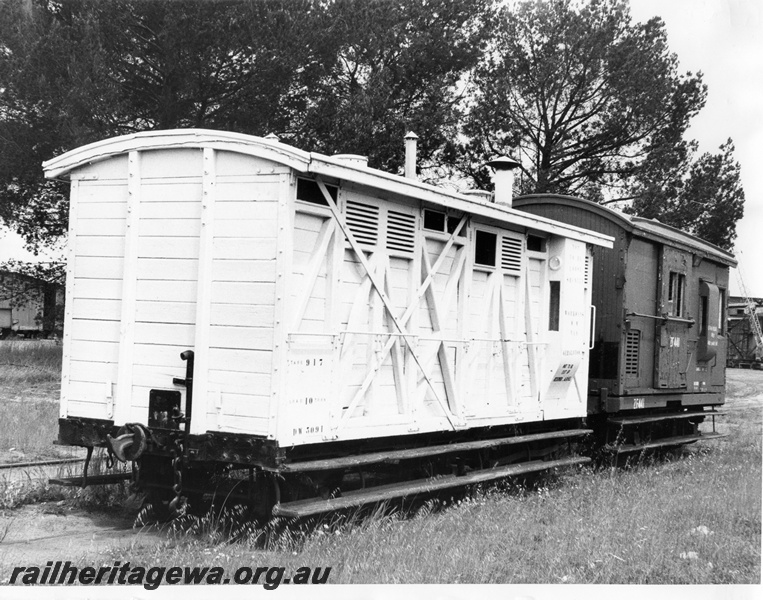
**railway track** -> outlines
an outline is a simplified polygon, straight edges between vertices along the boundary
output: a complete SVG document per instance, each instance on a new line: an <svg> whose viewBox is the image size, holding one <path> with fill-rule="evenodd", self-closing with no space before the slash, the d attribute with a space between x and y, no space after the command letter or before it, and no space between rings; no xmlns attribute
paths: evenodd
<svg viewBox="0 0 763 600"><path fill-rule="evenodd" d="M48 481L58 485L79 487L83 481L81 477L86 459L78 457L6 463L0 463L0 483L10 484L20 481ZM103 459L94 459L89 467L88 484L95 485L120 481L129 479L130 471L119 471L106 473Z"/></svg>
<svg viewBox="0 0 763 600"><path fill-rule="evenodd" d="M55 459L36 461L31 461L7 463L0 463L0 471L13 469L24 468L32 469L38 467L56 466L61 465L83 463L85 459L79 458L69 458L65 459Z"/></svg>
<svg viewBox="0 0 763 600"><path fill-rule="evenodd" d="M136 530L132 525L100 529L94 528L77 532L67 531L59 533L34 537L29 537L17 536L11 539L3 540L3 545L7 547L12 546L26 545L56 540L65 540L70 541L73 539L80 538L85 541L91 541L96 540L105 542L112 541L135 536Z"/></svg>
<svg viewBox="0 0 763 600"><path fill-rule="evenodd" d="M81 458L68 458L66 459L53 459L6 463L0 463L0 484L12 484L22 482L30 482L46 481L52 478L58 477L82 470L81 466L85 460Z"/></svg>
<svg viewBox="0 0 763 600"><path fill-rule="evenodd" d="M106 550L120 547L151 546L163 539L159 528L144 527L134 528L134 515L112 509L104 511L95 510L91 507L82 507L68 501L43 500L0 511L0 583L7 574L1 565L6 558L12 556L16 563L42 564L51 559L76 560L81 556L98 555ZM85 458L76 457L0 463L0 491L20 486L25 489L30 483L34 486L53 479L70 480L82 475ZM106 471L103 458L99 457L91 462L92 479L97 479Z"/></svg>

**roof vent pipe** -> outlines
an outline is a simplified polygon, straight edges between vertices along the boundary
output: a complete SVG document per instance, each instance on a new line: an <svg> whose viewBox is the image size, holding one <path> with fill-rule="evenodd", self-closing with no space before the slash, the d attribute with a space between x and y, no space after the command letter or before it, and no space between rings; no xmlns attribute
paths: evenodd
<svg viewBox="0 0 763 600"><path fill-rule="evenodd" d="M417 143L418 137L414 132L409 132L405 137L405 164L404 173L406 178L417 179L416 171L417 153Z"/></svg>
<svg viewBox="0 0 763 600"><path fill-rule="evenodd" d="M520 166L519 162L507 156L503 156L488 162L487 166L492 167L495 171L493 180L495 189L494 200L495 203L510 207L512 207L514 175L514 169Z"/></svg>

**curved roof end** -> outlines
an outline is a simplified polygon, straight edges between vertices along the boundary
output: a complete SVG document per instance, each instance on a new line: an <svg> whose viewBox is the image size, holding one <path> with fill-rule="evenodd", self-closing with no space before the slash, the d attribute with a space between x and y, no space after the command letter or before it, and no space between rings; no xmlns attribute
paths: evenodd
<svg viewBox="0 0 763 600"><path fill-rule="evenodd" d="M262 157L282 163L296 169L305 170L310 160L310 154L273 140L245 134L203 129L175 129L169 130L147 131L115 137L78 147L43 163L45 178L52 179L64 176L81 167L122 154L134 151L175 148L201 148L208 147Z"/></svg>

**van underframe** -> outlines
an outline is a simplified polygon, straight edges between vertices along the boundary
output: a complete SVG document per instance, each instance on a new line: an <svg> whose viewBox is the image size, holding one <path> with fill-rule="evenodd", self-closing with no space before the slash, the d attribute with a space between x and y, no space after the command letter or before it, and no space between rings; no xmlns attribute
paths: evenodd
<svg viewBox="0 0 763 600"><path fill-rule="evenodd" d="M200 435L187 435L180 429L170 430L132 425L118 428L113 421L72 417L59 420L59 444L87 447L89 457L94 447L112 448L116 437L124 436L125 428L139 429L147 442L142 453L133 463L132 473L114 473L87 477L87 465L82 476L52 482L63 486L118 482L130 479L148 494L149 502L172 507L171 498L186 497L192 509L208 502L210 496L249 503L260 516L302 516L475 484L552 469L588 463L591 459L577 453L577 443L592 432L584 426L583 419L570 419L460 431L347 441L283 448L275 441L252 435L211 432ZM181 463L177 465L178 439L182 441ZM182 470L182 486L176 486L178 469Z"/></svg>

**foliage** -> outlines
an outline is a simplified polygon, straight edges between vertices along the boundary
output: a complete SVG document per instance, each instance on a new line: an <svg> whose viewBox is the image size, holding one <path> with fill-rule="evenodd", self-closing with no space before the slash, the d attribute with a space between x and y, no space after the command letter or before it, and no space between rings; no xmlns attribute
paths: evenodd
<svg viewBox="0 0 763 600"><path fill-rule="evenodd" d="M734 145L730 138L720 148L718 154L704 153L691 164L684 160L668 179L663 173L664 169L656 171L665 178L665 184L658 179L651 179L646 175L640 179L642 188L629 211L682 229L727 250L731 250L736 236L736 222L743 217L745 195L740 180L740 165L733 159Z"/></svg>
<svg viewBox="0 0 763 600"><path fill-rule="evenodd" d="M180 3L171 1L147 2L122 0L110 3L95 2L91 10L97 25L109 77L119 92L120 105L116 114L119 129L125 131L187 127L225 128L247 133L265 133L270 129L285 125L293 111L303 108L303 104L285 108L284 101L295 93L300 67L309 61L309 51L300 35L303 27L310 25L313 9L310 2L208 2L201 0Z"/></svg>
<svg viewBox="0 0 763 600"><path fill-rule="evenodd" d="M328 49L321 53L326 61L318 67L304 119L297 121L289 137L297 146L329 153L354 153L368 156L370 166L399 173L403 162L403 137L412 129L419 137L419 162L425 167L448 138L455 135L460 114L458 108L460 79L477 63L486 38L490 5L489 1L429 0L411 2L352 0L338 0L329 4L318 20L319 42Z"/></svg>
<svg viewBox="0 0 763 600"><path fill-rule="evenodd" d="M60 3L38 0L24 3L9 1L0 4L0 38L4 52L0 58L0 158L0 217L19 231L33 250L65 234L67 226L67 195L65 183L43 181L40 163L67 150L108 137L145 129L208 126L248 130L256 126L252 118L240 124L240 112L259 116L267 113L250 109L259 91L267 95L284 91L276 85L275 73L292 71L290 64L274 64L267 58L277 27L270 31L271 39L260 39L258 30L266 20L258 13L271 9L271 4L188 2L149 2L74 0ZM290 57L291 47L281 54ZM297 12L296 2L290 10Z"/></svg>
<svg viewBox="0 0 763 600"><path fill-rule="evenodd" d="M729 149L717 160L701 156L693 167L695 144L684 139L688 124L705 103L706 91L701 74L679 73L676 55L669 51L664 24L659 18L634 24L625 0L519 0L507 3L490 0L299 0L227 1L117 0L0 0L0 219L21 233L33 250L65 235L68 215L65 183L43 180L40 163L67 150L108 137L148 129L203 127L263 135L275 132L285 142L312 152L366 154L372 167L401 172L404 135L411 129L419 136L419 166L426 179L445 174L484 189L490 184L486 162L497 155L512 154L521 161L520 191L572 193L601 201L635 197L633 212L657 216L728 247L735 236L733 220L741 214L741 196L722 191L740 185ZM685 200L685 187L704 182L722 170L725 185L711 183L700 195L717 208L700 212L675 208Z"/></svg>
<svg viewBox="0 0 763 600"><path fill-rule="evenodd" d="M72 148L104 138L147 129L202 127L260 135L276 132L286 141L311 151L366 153L372 165L395 171L402 162L402 138L412 128L422 137L421 156L426 161L442 143L457 121L457 85L464 72L476 63L484 35L483 18L491 0L420 0L402 3L394 0L269 0L261 2L156 1L32 0L23 3L7 0L0 5L0 218L20 232L33 249L64 235L67 227L67 202L64 184L44 181L39 163Z"/></svg>
<svg viewBox="0 0 763 600"><path fill-rule="evenodd" d="M488 174L482 165L489 156L515 153L522 164L521 191L572 193L600 196L601 186L610 186L633 174L650 149L650 144L669 129L682 134L689 119L704 105L705 91L700 75L677 75L677 58L669 52L664 24L657 17L645 23L633 23L624 0L558 1L526 0L504 8L493 38L494 46L481 63L475 75L476 95L464 129L469 141L457 150L465 154L460 166L484 187Z"/></svg>
<svg viewBox="0 0 763 600"><path fill-rule="evenodd" d="M85 48L90 29L78 20L71 18L66 4L61 5L58 17L36 9L32 3L4 1L0 6L0 219L13 225L34 247L42 237L58 238L64 234L66 205L63 201L66 186L57 182L44 182L39 163L84 140L78 133L79 118L83 111L74 101L77 92L89 97L90 77L79 69L86 65ZM78 90L67 90L72 79L78 82Z"/></svg>

